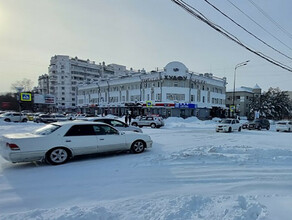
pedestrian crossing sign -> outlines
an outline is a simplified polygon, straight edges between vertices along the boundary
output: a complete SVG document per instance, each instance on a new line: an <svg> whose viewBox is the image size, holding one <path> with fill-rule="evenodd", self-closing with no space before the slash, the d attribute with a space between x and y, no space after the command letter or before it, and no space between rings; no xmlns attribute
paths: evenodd
<svg viewBox="0 0 292 220"><path fill-rule="evenodd" d="M31 101L32 100L31 97L31 93L22 93L20 94L21 100L22 101Z"/></svg>
<svg viewBox="0 0 292 220"><path fill-rule="evenodd" d="M152 107L152 102L150 101L146 101L146 107Z"/></svg>

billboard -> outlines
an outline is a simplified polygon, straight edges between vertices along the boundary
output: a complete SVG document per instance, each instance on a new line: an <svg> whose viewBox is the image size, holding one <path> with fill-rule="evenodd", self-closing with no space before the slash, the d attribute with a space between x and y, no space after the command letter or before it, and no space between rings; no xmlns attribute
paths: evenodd
<svg viewBox="0 0 292 220"><path fill-rule="evenodd" d="M34 103L39 104L55 104L55 96L48 94L44 95L40 94L34 94Z"/></svg>

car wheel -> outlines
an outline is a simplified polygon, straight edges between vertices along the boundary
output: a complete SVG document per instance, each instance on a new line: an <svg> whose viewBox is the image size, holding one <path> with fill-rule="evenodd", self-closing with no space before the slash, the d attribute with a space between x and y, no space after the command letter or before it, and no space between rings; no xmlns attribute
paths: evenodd
<svg viewBox="0 0 292 220"><path fill-rule="evenodd" d="M8 118L4 119L5 122L10 122L12 121Z"/></svg>
<svg viewBox="0 0 292 220"><path fill-rule="evenodd" d="M228 132L231 132L232 130L231 126L230 128L229 126Z"/></svg>
<svg viewBox="0 0 292 220"><path fill-rule="evenodd" d="M265 129L269 130L270 128L270 126L269 126Z"/></svg>
<svg viewBox="0 0 292 220"><path fill-rule="evenodd" d="M46 160L49 164L54 165L58 165L63 164L67 162L69 158L69 151L66 149L61 147L57 147L49 151L46 155Z"/></svg>
<svg viewBox="0 0 292 220"><path fill-rule="evenodd" d="M146 146L145 147L145 142L141 140L138 140L134 142L131 147L131 152L136 154L141 153L143 152Z"/></svg>
<svg viewBox="0 0 292 220"><path fill-rule="evenodd" d="M23 122L27 122L27 119L25 118L21 121Z"/></svg>
<svg viewBox="0 0 292 220"><path fill-rule="evenodd" d="M138 126L138 125L135 121L134 123L133 121L132 126Z"/></svg>
<svg viewBox="0 0 292 220"><path fill-rule="evenodd" d="M259 125L258 130L261 130L263 128L260 126Z"/></svg>
<svg viewBox="0 0 292 220"><path fill-rule="evenodd" d="M279 132L279 130L275 130L278 132Z"/></svg>
<svg viewBox="0 0 292 220"><path fill-rule="evenodd" d="M156 128L156 124L154 123L152 123L150 124L151 128Z"/></svg>
<svg viewBox="0 0 292 220"><path fill-rule="evenodd" d="M139 126L139 128L142 128L144 126Z"/></svg>
<svg viewBox="0 0 292 220"><path fill-rule="evenodd" d="M241 127L239 127L238 132L241 132Z"/></svg>
<svg viewBox="0 0 292 220"><path fill-rule="evenodd" d="M216 132L219 132L219 130L216 130Z"/></svg>
<svg viewBox="0 0 292 220"><path fill-rule="evenodd" d="M291 128L290 129L289 127L288 132L291 132Z"/></svg>

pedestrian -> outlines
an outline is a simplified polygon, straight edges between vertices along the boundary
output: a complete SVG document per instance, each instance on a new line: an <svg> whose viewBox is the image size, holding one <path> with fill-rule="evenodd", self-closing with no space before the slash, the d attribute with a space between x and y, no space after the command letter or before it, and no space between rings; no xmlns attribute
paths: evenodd
<svg viewBox="0 0 292 220"><path fill-rule="evenodd" d="M131 119L132 117L130 113L128 118L129 120L129 125L131 125Z"/></svg>
<svg viewBox="0 0 292 220"><path fill-rule="evenodd" d="M125 114L125 123L128 124L128 116L129 115Z"/></svg>

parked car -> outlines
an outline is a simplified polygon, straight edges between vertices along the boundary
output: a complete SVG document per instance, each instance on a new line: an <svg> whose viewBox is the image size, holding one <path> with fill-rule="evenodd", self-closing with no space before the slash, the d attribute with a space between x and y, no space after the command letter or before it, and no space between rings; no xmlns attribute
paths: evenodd
<svg viewBox="0 0 292 220"><path fill-rule="evenodd" d="M282 131L286 131L291 132L292 130L292 121L280 121L276 123L276 130L277 132Z"/></svg>
<svg viewBox="0 0 292 220"><path fill-rule="evenodd" d="M130 131L143 133L141 129L135 126L131 126L119 120L110 118L104 118L100 117L102 118L91 118L85 119L85 120L97 122L102 122L110 125L116 128L117 130L122 131Z"/></svg>
<svg viewBox="0 0 292 220"><path fill-rule="evenodd" d="M27 116L23 114L16 112L7 112L0 115L0 121L11 122L27 122L28 120Z"/></svg>
<svg viewBox="0 0 292 220"><path fill-rule="evenodd" d="M48 123L57 122L57 120L54 116L47 114L40 114L34 117L34 122L39 123Z"/></svg>
<svg viewBox="0 0 292 220"><path fill-rule="evenodd" d="M29 121L33 121L34 119L34 114L32 113L26 113L26 115Z"/></svg>
<svg viewBox="0 0 292 220"><path fill-rule="evenodd" d="M248 129L250 130L255 129L262 130L260 129L265 129L269 130L270 128L270 124L269 120L265 119L258 119L254 120L255 121L249 123L248 125Z"/></svg>
<svg viewBox="0 0 292 220"><path fill-rule="evenodd" d="M56 119L56 121L67 121L68 119L65 115L59 114L52 114L50 115Z"/></svg>
<svg viewBox="0 0 292 220"><path fill-rule="evenodd" d="M141 127L146 126L150 126L152 128L159 128L163 126L164 126L164 122L163 118L156 116L141 116L134 119L131 122L132 127L133 126L137 126Z"/></svg>
<svg viewBox="0 0 292 220"><path fill-rule="evenodd" d="M83 121L67 121L65 122L58 122L49 124L31 133L15 134L9 134L3 135L0 147L0 153L3 158L14 163L17 162L27 162L43 160L53 165L57 165L65 163L70 159L78 155L82 155L116 151L130 151L133 153L142 153L147 148L152 148L152 141L149 135L133 132L121 132L109 125L103 123Z"/></svg>
<svg viewBox="0 0 292 220"><path fill-rule="evenodd" d="M231 132L237 130L239 133L241 130L241 122L240 124L239 120L235 119L224 119L218 124L217 124L216 128L216 132L222 131L223 132Z"/></svg>
<svg viewBox="0 0 292 220"><path fill-rule="evenodd" d="M248 129L249 122L246 122L241 125L242 129Z"/></svg>

